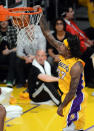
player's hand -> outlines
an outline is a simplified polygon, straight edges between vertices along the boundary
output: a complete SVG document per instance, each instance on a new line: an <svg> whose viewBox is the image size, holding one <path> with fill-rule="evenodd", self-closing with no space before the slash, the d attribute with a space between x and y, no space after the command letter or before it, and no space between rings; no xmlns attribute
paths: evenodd
<svg viewBox="0 0 94 131"><path fill-rule="evenodd" d="M34 11L38 11L39 7L40 8L42 7L39 5L35 5L37 6L33 6Z"/></svg>
<svg viewBox="0 0 94 131"><path fill-rule="evenodd" d="M62 117L64 116L63 113L63 108L61 104L58 108L57 113L59 115Z"/></svg>

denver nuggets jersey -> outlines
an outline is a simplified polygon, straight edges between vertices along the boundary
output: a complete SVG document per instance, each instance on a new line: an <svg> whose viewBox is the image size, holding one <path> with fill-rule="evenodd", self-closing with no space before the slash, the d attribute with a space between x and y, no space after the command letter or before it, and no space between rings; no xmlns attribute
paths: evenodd
<svg viewBox="0 0 94 131"><path fill-rule="evenodd" d="M88 98L85 96L87 96L84 90L85 85L84 78L84 73L82 73L80 77L79 83L76 91L76 95L74 97L63 110L64 117L63 120L63 128L66 128L66 126L70 126L73 122L74 123L77 130L82 129L83 129L84 123L84 115L86 99L84 98ZM59 57L60 59L58 67L57 71L58 69L59 81L59 87L60 89L63 93L62 98L62 102L63 102L65 98L67 93L68 93L70 88L71 78L70 72L72 67L73 67L73 65L79 61L81 61L83 65L85 63L80 59L73 58L67 59L66 60L65 58L61 56Z"/></svg>

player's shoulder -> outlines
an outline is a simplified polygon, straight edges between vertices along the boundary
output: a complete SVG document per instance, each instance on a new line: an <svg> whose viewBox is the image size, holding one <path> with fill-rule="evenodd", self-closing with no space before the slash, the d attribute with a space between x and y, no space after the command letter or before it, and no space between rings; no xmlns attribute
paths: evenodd
<svg viewBox="0 0 94 131"><path fill-rule="evenodd" d="M81 61L78 61L72 66L77 67L83 67L83 65Z"/></svg>
<svg viewBox="0 0 94 131"><path fill-rule="evenodd" d="M79 72L77 73L83 72L84 66L83 68L83 63L80 61L78 61L72 66L71 71L72 72Z"/></svg>

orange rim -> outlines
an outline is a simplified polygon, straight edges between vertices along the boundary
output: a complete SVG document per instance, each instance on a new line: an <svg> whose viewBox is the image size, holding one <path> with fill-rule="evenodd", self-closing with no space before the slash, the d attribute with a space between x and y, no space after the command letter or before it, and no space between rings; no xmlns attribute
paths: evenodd
<svg viewBox="0 0 94 131"><path fill-rule="evenodd" d="M0 6L0 21L5 21L9 19L9 13L8 9L4 8L1 4Z"/></svg>
<svg viewBox="0 0 94 131"><path fill-rule="evenodd" d="M42 9L40 8L38 8L38 10L39 11L26 13L22 12L20 13L16 11L34 11L34 8L30 7L19 7L17 8L10 8L8 9L10 17L11 16L15 16L26 15L30 15L41 14L42 13Z"/></svg>

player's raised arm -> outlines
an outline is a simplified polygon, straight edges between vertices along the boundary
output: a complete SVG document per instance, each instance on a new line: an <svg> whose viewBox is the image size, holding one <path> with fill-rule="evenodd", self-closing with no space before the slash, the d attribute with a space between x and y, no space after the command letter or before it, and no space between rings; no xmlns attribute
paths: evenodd
<svg viewBox="0 0 94 131"><path fill-rule="evenodd" d="M62 42L57 41L53 36L50 31L48 25L48 24L44 15L43 14L40 20L40 26L44 35L48 41L49 43L50 44L58 50L59 46L60 44L61 46ZM40 5L37 5L33 7L36 12L40 7Z"/></svg>
<svg viewBox="0 0 94 131"><path fill-rule="evenodd" d="M48 26L46 19L44 15L43 14L40 20L40 26L44 35L48 41L49 43L50 44L56 48L58 51L59 45L63 44L62 43L56 40L51 33Z"/></svg>

